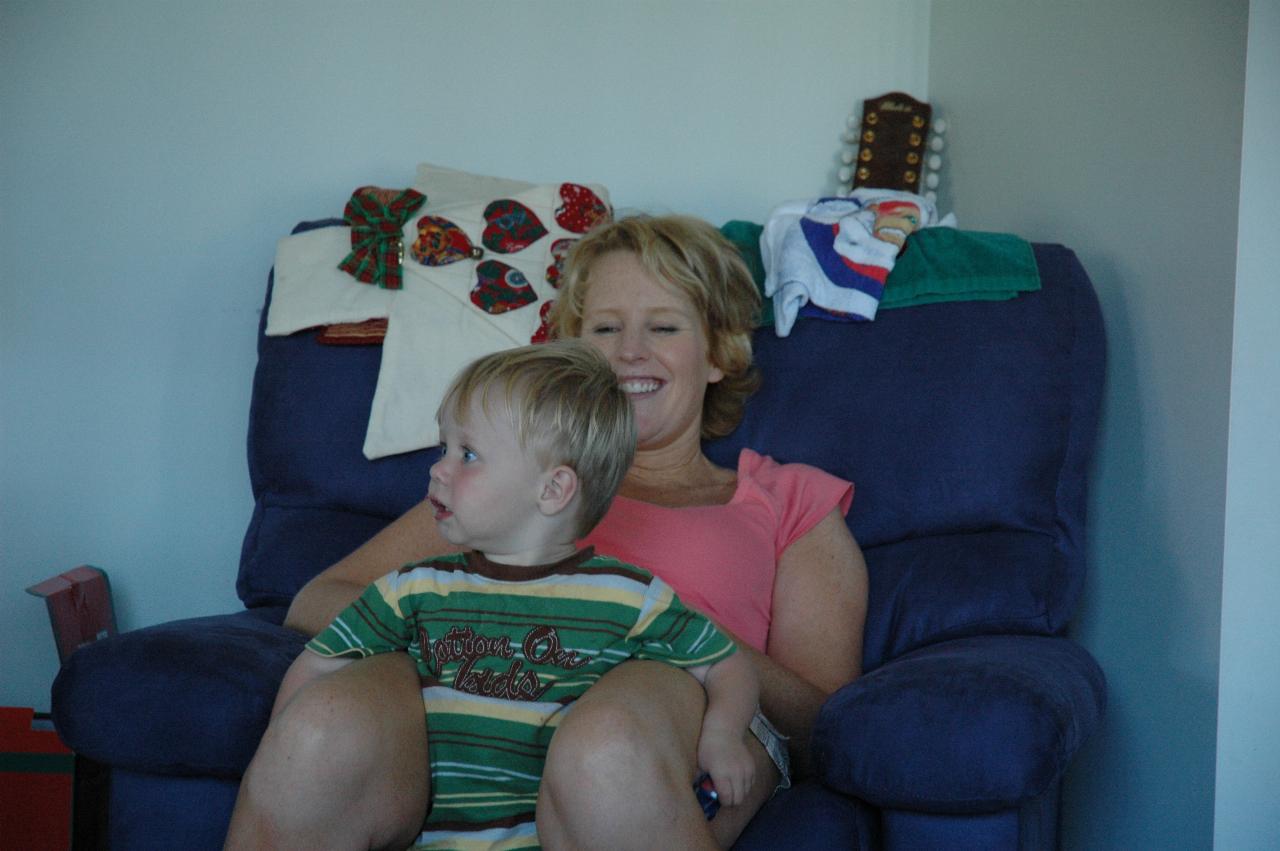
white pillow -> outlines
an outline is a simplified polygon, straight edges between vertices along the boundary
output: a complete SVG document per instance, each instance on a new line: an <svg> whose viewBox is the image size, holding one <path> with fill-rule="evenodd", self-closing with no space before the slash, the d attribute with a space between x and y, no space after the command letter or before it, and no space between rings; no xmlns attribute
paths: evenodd
<svg viewBox="0 0 1280 851"><path fill-rule="evenodd" d="M437 407L454 375L471 360L494 351L530 343L541 324L541 310L554 296L556 255L609 209L605 187L569 183L541 185L421 165L413 188L427 195L427 202L404 226L403 288L393 291L362 283L336 268L350 249L349 228L327 228L281 239L277 249L276 284L265 333L276 336L327 324L387 318L388 326L363 452L372 459L438 444ZM437 250L423 240L419 223L444 225L456 241L476 249L473 256Z"/></svg>

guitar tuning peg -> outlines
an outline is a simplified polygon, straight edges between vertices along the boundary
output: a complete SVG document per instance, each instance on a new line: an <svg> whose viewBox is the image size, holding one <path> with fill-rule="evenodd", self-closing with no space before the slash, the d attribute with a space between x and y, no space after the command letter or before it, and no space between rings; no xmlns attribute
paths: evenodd
<svg viewBox="0 0 1280 851"><path fill-rule="evenodd" d="M944 140L940 136L935 136L930 139L929 146L933 151L940 151L944 148L945 144Z"/></svg>
<svg viewBox="0 0 1280 851"><path fill-rule="evenodd" d="M935 171L940 170L942 166L942 157L937 153L929 155L927 162L929 168Z"/></svg>
<svg viewBox="0 0 1280 851"><path fill-rule="evenodd" d="M924 196L926 200L935 205L937 201L937 193L931 190L925 192Z"/></svg>
<svg viewBox="0 0 1280 851"><path fill-rule="evenodd" d="M851 150L844 150L841 154L841 161L847 165L853 163L855 156L854 152Z"/></svg>
<svg viewBox="0 0 1280 851"><path fill-rule="evenodd" d="M849 183L853 176L853 169L849 166L842 166L838 172L839 180L843 183Z"/></svg>
<svg viewBox="0 0 1280 851"><path fill-rule="evenodd" d="M841 140L847 144L856 144L859 140L859 135L855 132L847 132L841 135Z"/></svg>
<svg viewBox="0 0 1280 851"><path fill-rule="evenodd" d="M934 133L939 134L946 133L947 125L946 119L938 118L934 120L932 127Z"/></svg>
<svg viewBox="0 0 1280 851"><path fill-rule="evenodd" d="M939 175L935 172L929 172L925 178L925 184L930 189L936 189L939 183Z"/></svg>
<svg viewBox="0 0 1280 851"><path fill-rule="evenodd" d="M847 116L846 123L847 127L852 129L857 127L859 123L859 118L855 114L851 113Z"/></svg>

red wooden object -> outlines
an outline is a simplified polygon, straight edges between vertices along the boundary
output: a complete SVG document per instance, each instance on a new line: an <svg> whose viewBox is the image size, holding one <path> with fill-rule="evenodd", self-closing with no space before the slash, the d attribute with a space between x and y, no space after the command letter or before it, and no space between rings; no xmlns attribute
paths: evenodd
<svg viewBox="0 0 1280 851"><path fill-rule="evenodd" d="M36 729L33 709L0 707L0 846L28 851L66 851L71 845L71 827L74 756L52 729Z"/></svg>

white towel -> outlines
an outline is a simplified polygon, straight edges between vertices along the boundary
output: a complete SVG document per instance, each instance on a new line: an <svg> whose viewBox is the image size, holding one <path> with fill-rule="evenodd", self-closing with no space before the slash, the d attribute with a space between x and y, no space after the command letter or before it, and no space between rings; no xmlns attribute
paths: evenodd
<svg viewBox="0 0 1280 851"><path fill-rule="evenodd" d="M915 204L921 213L919 227L954 226L954 215L938 222L935 206L924 197L905 192L859 188L846 197L786 202L773 209L761 235L762 261L766 271L765 294L773 300L776 334L787 337L800 314L847 321L874 320L885 283L901 247L875 236L876 205L885 201L902 201Z"/></svg>

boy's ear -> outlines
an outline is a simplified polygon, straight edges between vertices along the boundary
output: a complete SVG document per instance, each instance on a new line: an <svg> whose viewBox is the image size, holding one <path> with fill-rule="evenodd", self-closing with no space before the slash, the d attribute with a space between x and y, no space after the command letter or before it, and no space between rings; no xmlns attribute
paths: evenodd
<svg viewBox="0 0 1280 851"><path fill-rule="evenodd" d="M544 475L539 496L539 506L542 513L548 516L557 514L570 505L579 488L578 476L571 467L560 465L551 469Z"/></svg>

